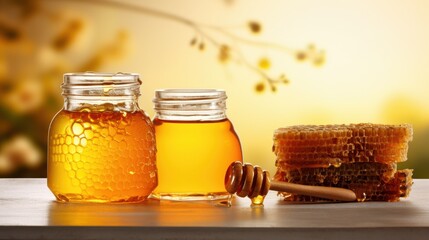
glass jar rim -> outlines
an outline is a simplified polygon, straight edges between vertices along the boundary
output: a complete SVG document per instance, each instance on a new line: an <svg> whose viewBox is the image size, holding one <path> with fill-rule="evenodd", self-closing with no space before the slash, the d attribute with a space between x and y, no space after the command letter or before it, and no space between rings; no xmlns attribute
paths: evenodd
<svg viewBox="0 0 429 240"><path fill-rule="evenodd" d="M172 101L176 100L180 101L181 100L195 100L214 99L218 99L225 100L227 97L224 89L219 89L156 89L155 92L155 99L152 101L156 102L166 100L172 100Z"/></svg>
<svg viewBox="0 0 429 240"><path fill-rule="evenodd" d="M63 77L63 87L67 85L99 85L122 84L130 84L134 83L140 85L141 83L139 74L135 73L126 73L120 72L116 73L88 72L82 72L80 73L65 73Z"/></svg>
<svg viewBox="0 0 429 240"><path fill-rule="evenodd" d="M140 90L141 82L139 74L135 73L121 73L123 72L113 73L83 72L85 73L66 73L63 77L63 82L61 86L62 90L62 95L67 98L75 98L90 100L94 97L112 98L121 97L130 97L135 98L140 95Z"/></svg>
<svg viewBox="0 0 429 240"><path fill-rule="evenodd" d="M154 109L156 112L156 118L166 120L189 121L211 121L225 119L226 101L227 97L224 90L216 89L160 89L155 91L155 98L153 99Z"/></svg>

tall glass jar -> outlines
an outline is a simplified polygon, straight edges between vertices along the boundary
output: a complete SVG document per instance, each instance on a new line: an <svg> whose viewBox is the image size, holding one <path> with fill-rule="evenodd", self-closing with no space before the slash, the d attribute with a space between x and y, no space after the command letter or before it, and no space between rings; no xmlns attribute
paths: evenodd
<svg viewBox="0 0 429 240"><path fill-rule="evenodd" d="M159 183L152 196L159 199L182 200L212 200L229 198L230 194L226 192L224 185L225 172L232 161L242 161L242 154L240 142L231 122L226 115L226 94L224 90L204 89L165 89L167 90L156 90L154 102L156 114L153 121L157 140L157 164L159 172Z"/></svg>
<svg viewBox="0 0 429 240"><path fill-rule="evenodd" d="M65 73L62 87L64 99L64 107L53 119L50 126L48 140L48 186L59 202L140 202L148 197L157 185L156 150L155 138L153 125L150 119L138 105L139 90L141 83L139 75L119 73L115 74L97 73Z"/></svg>

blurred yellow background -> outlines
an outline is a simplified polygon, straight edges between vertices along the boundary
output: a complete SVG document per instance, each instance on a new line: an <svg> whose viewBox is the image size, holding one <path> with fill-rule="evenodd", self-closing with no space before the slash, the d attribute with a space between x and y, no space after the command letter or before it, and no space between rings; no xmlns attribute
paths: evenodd
<svg viewBox="0 0 429 240"><path fill-rule="evenodd" d="M370 122L379 123L412 123L414 127L414 141L410 144L409 161L399 166L415 168L414 177L429 178L429 58L429 1L369 0L350 1L330 0L319 1L265 0L196 0L122 1L118 4L100 0L76 1L0 1L0 177L46 177L46 139L49 122L62 105L60 86L63 73L80 71L133 72L140 73L143 81L140 105L152 117L152 101L154 90L160 88L223 88L228 94L228 115L241 139L245 160L274 171L274 155L271 150L273 132L276 128L300 124L324 124ZM271 91L269 80L277 90Z"/></svg>

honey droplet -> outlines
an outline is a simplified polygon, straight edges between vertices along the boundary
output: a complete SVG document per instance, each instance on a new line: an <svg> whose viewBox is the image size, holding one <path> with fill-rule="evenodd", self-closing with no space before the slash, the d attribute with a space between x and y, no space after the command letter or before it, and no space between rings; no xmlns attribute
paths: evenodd
<svg viewBox="0 0 429 240"><path fill-rule="evenodd" d="M359 202L363 202L365 201L367 196L366 197L366 193L362 190L358 190L356 191L355 192L356 196L356 200Z"/></svg>
<svg viewBox="0 0 429 240"><path fill-rule="evenodd" d="M331 162L331 165L337 168L341 166L342 162L341 159L337 158L335 159Z"/></svg>
<svg viewBox="0 0 429 240"><path fill-rule="evenodd" d="M232 195L229 195L227 199L219 202L219 203L215 205L221 207L226 207L228 208L232 206Z"/></svg>
<svg viewBox="0 0 429 240"><path fill-rule="evenodd" d="M113 90L112 89L111 87L104 87L103 90L104 94L108 95L109 91Z"/></svg>
<svg viewBox="0 0 429 240"><path fill-rule="evenodd" d="M263 206L263 201L264 203L265 196L259 195L258 196L251 199L252 202L251 207L259 207Z"/></svg>

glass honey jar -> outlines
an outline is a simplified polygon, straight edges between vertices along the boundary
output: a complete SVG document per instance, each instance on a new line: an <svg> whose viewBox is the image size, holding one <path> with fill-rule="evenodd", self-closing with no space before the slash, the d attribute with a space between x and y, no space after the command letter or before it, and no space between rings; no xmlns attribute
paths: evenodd
<svg viewBox="0 0 429 240"><path fill-rule="evenodd" d="M225 173L231 163L235 161L242 161L241 144L232 124L226 115L226 94L224 90L204 89L167 89L155 91L154 106L156 114L153 120L157 142L157 164L159 172L158 179L159 183L152 196L159 199L180 200L210 200L225 199L231 196L225 189L224 184Z"/></svg>
<svg viewBox="0 0 429 240"><path fill-rule="evenodd" d="M138 74L70 73L64 75L62 87L64 99L64 108L55 115L50 126L48 140L48 186L59 202L139 202L145 200L157 186L156 149L154 130L151 120L138 105L138 100L141 82Z"/></svg>

